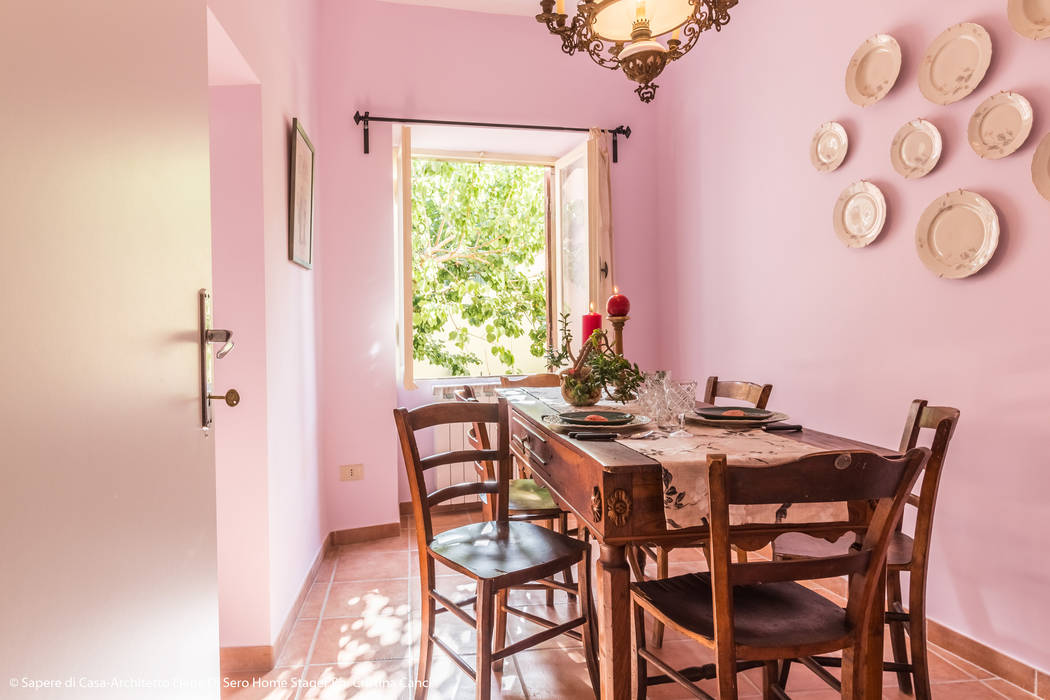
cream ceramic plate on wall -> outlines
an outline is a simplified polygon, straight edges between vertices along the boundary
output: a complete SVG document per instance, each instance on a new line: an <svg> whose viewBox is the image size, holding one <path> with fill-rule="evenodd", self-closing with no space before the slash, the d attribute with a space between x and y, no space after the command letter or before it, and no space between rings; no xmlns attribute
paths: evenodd
<svg viewBox="0 0 1050 700"><path fill-rule="evenodd" d="M998 244L1000 230L998 216L994 208L988 200L973 192L959 190L939 197L923 213L917 226L915 243L919 258L929 270L940 277L955 279L967 277L982 269L992 257Z"/></svg>
<svg viewBox="0 0 1050 700"><path fill-rule="evenodd" d="M947 105L962 99L971 93L981 82L990 64L992 53L991 37L984 28L974 23L962 23L948 29L935 39L928 49L920 67L918 78L920 90L925 97L936 104Z"/></svg>
<svg viewBox="0 0 1050 700"><path fill-rule="evenodd" d="M1050 37L1050 0L1008 0L1008 16L1013 29L1022 36L1038 40Z"/></svg>
<svg viewBox="0 0 1050 700"><path fill-rule="evenodd" d="M901 50L899 44L892 36L885 34L876 34L865 41L855 52L848 65L845 80L845 87L847 95L851 101L860 106L867 106L881 100L893 87L898 77L901 66Z"/></svg>
<svg viewBox="0 0 1050 700"><path fill-rule="evenodd" d="M970 119L968 127L968 139L973 150L982 158L997 159L1011 154L1021 147L1029 135L1032 127L1033 118L1032 108L1028 100L1018 93L1004 91L990 97L979 106Z"/></svg>
<svg viewBox="0 0 1050 700"><path fill-rule="evenodd" d="M841 194L835 204L833 215L833 222L836 234L841 241L851 248L865 247L875 240L883 228L886 217L886 205L884 197L878 187L868 181L859 181L848 186Z"/></svg>
<svg viewBox="0 0 1050 700"><path fill-rule="evenodd" d="M940 158L942 149L942 141L940 133L936 126L924 119L915 119L902 126L896 134L891 145L890 154L891 162L895 170L906 179L914 179L922 177L934 169Z"/></svg>
<svg viewBox="0 0 1050 700"><path fill-rule="evenodd" d="M819 172L830 172L838 168L844 160L848 150L848 138L844 127L836 122L825 122L819 126L811 141L810 152L811 163Z"/></svg>
<svg viewBox="0 0 1050 700"><path fill-rule="evenodd" d="M1042 140L1038 146L1033 158L1032 165L1032 177L1034 185L1039 192L1045 199L1050 200L1050 132Z"/></svg>

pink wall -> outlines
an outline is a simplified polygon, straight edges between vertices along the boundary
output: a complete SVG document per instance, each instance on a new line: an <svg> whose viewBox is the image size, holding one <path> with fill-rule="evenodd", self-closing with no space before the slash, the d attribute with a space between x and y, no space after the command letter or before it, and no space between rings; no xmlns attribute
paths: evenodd
<svg viewBox="0 0 1050 700"><path fill-rule="evenodd" d="M220 394L233 387L242 393L242 401L235 409L214 401L220 622L221 646L249 646L263 644L271 637L271 620L259 611L269 609L269 546L267 458L267 419L263 188L261 91L258 85L210 87L212 263L214 326L234 330L235 350L215 363L215 392Z"/></svg>
<svg viewBox="0 0 1050 700"><path fill-rule="evenodd" d="M651 365L659 352L653 341L657 318L653 240L655 208L652 153L657 137L650 125L655 112L640 104L624 77L599 69L584 56L562 56L556 41L531 19L366 1L322 0L320 90L322 95L321 128L324 139L319 178L324 215L321 348L321 477L326 529L334 530L396 521L399 467L391 411L397 404L427 401L430 393L398 394L395 378L391 133L389 126L373 124L370 156L362 153L361 131L351 121L356 109L382 115L584 126L629 124L637 131L621 148L621 161L613 170L619 284L634 301L630 332L638 361ZM338 482L338 464L365 463L363 482Z"/></svg>
<svg viewBox="0 0 1050 700"><path fill-rule="evenodd" d="M1050 323L1043 307L1049 288L1045 268L1050 252L1046 221L1050 205L1035 192L1028 171L1035 145L1050 127L1050 88L1046 81L1050 42L1036 43L1013 34L1005 18L1005 3L973 0L919 4L906 0L864 4L813 0L802 13L791 3L741 2L729 27L668 71L657 104L661 130L660 212L663 325L681 329L665 348L665 362L686 376L746 377L775 383L773 403L810 426L895 446L909 400L920 397L961 408L962 417L944 478L935 531L929 601L931 618L1040 667L1050 669L1050 606L1041 603L1050 584L1044 537L1049 525L1050 459L1047 455ZM961 282L936 279L917 260L913 244L915 222L935 197L962 186L986 195L999 210L1004 234L996 257L983 273ZM917 89L915 72L927 45L942 29L961 21L979 21L992 35L996 56L980 89L961 102L944 108L925 101ZM1005 160L982 162L971 150L964 135L968 118L980 101L1003 88L1025 93L1035 108L1036 126L1025 148ZM892 33L902 45L905 64L896 88L883 101L865 109L850 104L843 91L845 68L856 46L876 31ZM885 192L890 216L881 237L869 249L849 250L836 240L831 223L832 206L843 187L864 177ZM892 170L887 153L896 128L921 115L941 128L946 148L938 169L922 180L906 182ZM807 148L815 127L826 119L843 121L850 135L850 154L839 172L819 174L809 164Z"/></svg>
<svg viewBox="0 0 1050 700"><path fill-rule="evenodd" d="M288 151L292 116L299 116L319 149L315 51L318 15L316 1L280 0L262 3L250 0L213 0L209 5L261 83L262 143L262 261L264 277L266 377L266 505L269 547L268 566L270 637L253 643L268 645L284 621L326 533L321 524L318 473L317 362L315 292L319 271L309 272L287 261ZM244 386L246 399L264 396L260 386ZM320 227L320 218L315 216L315 232Z"/></svg>

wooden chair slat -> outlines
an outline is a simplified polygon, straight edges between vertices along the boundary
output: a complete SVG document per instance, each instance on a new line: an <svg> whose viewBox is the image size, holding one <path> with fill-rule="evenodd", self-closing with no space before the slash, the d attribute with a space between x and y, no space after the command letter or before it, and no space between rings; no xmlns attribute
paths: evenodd
<svg viewBox="0 0 1050 700"><path fill-rule="evenodd" d="M449 464L496 460L500 456L496 450L488 449L483 450L461 450L444 452L429 456L420 460L420 466L425 471L443 465Z"/></svg>
<svg viewBox="0 0 1050 700"><path fill-rule="evenodd" d="M707 381L705 389L704 401L709 404L715 404L717 398L726 398L751 403L755 408L766 409L773 388L771 384L759 384L747 381L731 381L721 380L716 376L710 376Z"/></svg>
<svg viewBox="0 0 1050 700"><path fill-rule="evenodd" d="M833 452L808 455L794 462L766 467L727 467L727 489L732 503L745 505L870 500L892 497L909 462L906 458L886 459L869 452L846 453ZM761 475L755 473L761 469Z"/></svg>
<svg viewBox="0 0 1050 700"><path fill-rule="evenodd" d="M413 432L440 424L473 423L477 422L486 423L499 423L499 409L497 403L477 403L476 407L460 402L440 402L423 406L414 410L409 413L409 426Z"/></svg>
<svg viewBox="0 0 1050 700"><path fill-rule="evenodd" d="M527 375L519 377L500 376L501 387L508 388L559 387L561 380L559 374L547 373L539 373L541 374Z"/></svg>
<svg viewBox="0 0 1050 700"><path fill-rule="evenodd" d="M789 581L824 579L859 573L867 568L871 555L870 551L818 559L784 561L780 562L761 562L735 563L730 565L730 579L733 586Z"/></svg>
<svg viewBox="0 0 1050 700"><path fill-rule="evenodd" d="M498 492L498 486L496 482L492 481L481 481L456 484L438 489L427 496L427 503L428 507L433 507L453 498L470 495L490 494L494 494Z"/></svg>

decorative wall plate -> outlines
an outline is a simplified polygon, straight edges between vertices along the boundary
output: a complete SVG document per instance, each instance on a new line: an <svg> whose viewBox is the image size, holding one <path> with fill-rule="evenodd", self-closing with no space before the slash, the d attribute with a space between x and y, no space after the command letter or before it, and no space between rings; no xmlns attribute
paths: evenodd
<svg viewBox="0 0 1050 700"><path fill-rule="evenodd" d="M1042 140L1038 146L1033 158L1032 165L1032 177L1034 185L1039 192L1045 199L1050 200L1050 132Z"/></svg>
<svg viewBox="0 0 1050 700"><path fill-rule="evenodd" d="M928 49L920 67L918 78L920 90L925 97L936 104L947 105L962 99L968 95L980 84L990 64L992 53L991 35L981 26L974 23L962 23L948 29L935 39Z"/></svg>
<svg viewBox="0 0 1050 700"><path fill-rule="evenodd" d="M886 217L886 205L883 193L873 184L866 181L859 181L848 186L839 197L834 207L833 220L835 230L839 239L851 248L867 247L878 236L884 225Z"/></svg>
<svg viewBox="0 0 1050 700"><path fill-rule="evenodd" d="M1008 0L1008 16L1011 24L1015 31L1022 36L1037 40L1050 38L1050 0Z"/></svg>
<svg viewBox="0 0 1050 700"><path fill-rule="evenodd" d="M847 68L845 82L846 93L850 100L860 106L867 106L881 100L893 87L898 77L901 66L901 50L897 41L889 34L876 34L865 41L855 52Z"/></svg>
<svg viewBox="0 0 1050 700"><path fill-rule="evenodd" d="M891 145L890 154L891 163L896 171L906 179L916 179L928 174L938 163L942 149L942 141L940 133L935 125L925 119L915 119L902 126L896 134Z"/></svg>
<svg viewBox="0 0 1050 700"><path fill-rule="evenodd" d="M968 127L968 139L973 150L982 158L997 159L1011 154L1023 145L1030 133L1033 121L1032 108L1028 100L1018 93L1004 91L994 95L981 103L970 119Z"/></svg>
<svg viewBox="0 0 1050 700"><path fill-rule="evenodd" d="M928 269L940 277L955 279L967 277L982 269L992 257L997 247L1000 233L998 214L990 202L980 195L973 192L958 190L939 197L923 213L917 226L915 243L919 258Z"/></svg>
<svg viewBox="0 0 1050 700"><path fill-rule="evenodd" d="M843 126L836 122L825 122L819 126L811 141L810 152L811 163L819 172L830 172L838 168L844 160L848 150L848 137Z"/></svg>

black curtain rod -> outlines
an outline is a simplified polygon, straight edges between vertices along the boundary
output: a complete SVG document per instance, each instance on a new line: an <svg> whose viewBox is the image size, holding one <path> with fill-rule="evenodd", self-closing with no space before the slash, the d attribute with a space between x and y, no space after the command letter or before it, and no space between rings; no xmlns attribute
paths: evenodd
<svg viewBox="0 0 1050 700"><path fill-rule="evenodd" d="M368 112L355 111L354 124L363 125L364 153L369 154L369 121L394 123L425 124L497 128L554 131L589 132L589 128L560 126L509 124L444 120L373 116ZM621 125L611 129L602 129L612 134L613 153L612 162L618 162L618 136L630 137L632 129L628 126Z"/></svg>

